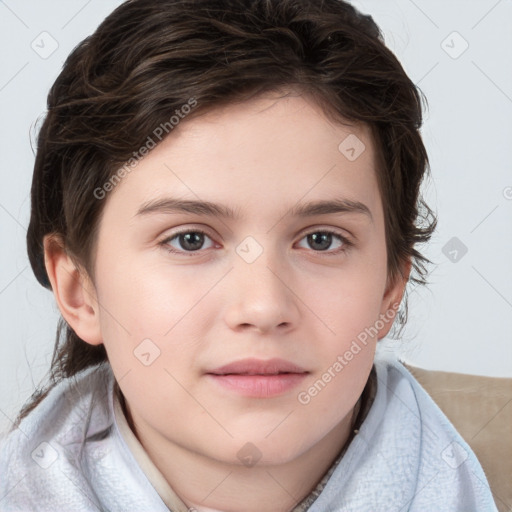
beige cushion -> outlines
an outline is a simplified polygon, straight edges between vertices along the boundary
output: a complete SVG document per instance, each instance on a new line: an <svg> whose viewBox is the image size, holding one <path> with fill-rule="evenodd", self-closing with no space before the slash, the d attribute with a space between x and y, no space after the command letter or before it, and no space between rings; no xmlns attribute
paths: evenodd
<svg viewBox="0 0 512 512"><path fill-rule="evenodd" d="M512 378L497 378L422 369L403 363L437 404L476 454L488 479L499 512L512 512Z"/></svg>

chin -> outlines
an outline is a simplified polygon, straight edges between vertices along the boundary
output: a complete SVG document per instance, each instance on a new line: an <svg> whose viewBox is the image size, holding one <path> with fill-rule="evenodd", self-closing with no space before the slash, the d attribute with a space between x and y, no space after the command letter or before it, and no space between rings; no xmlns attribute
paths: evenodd
<svg viewBox="0 0 512 512"><path fill-rule="evenodd" d="M230 462L239 465L244 465L249 467L256 466L277 466L286 464L293 461L309 448L296 441L292 441L288 435L285 439L276 436L274 440L265 439L250 441L243 442L236 446L235 451L235 459ZM247 436L248 440L251 437Z"/></svg>

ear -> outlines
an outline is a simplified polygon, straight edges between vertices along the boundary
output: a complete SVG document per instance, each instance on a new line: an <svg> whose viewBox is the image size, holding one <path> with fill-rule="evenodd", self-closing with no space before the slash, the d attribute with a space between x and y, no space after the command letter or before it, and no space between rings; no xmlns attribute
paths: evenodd
<svg viewBox="0 0 512 512"><path fill-rule="evenodd" d="M389 332L399 308L410 274L412 265L411 260L407 260L403 265L401 271L401 275L396 278L394 282L388 282L382 302L379 323L384 323L383 327L379 329L377 337L379 340L385 337Z"/></svg>
<svg viewBox="0 0 512 512"><path fill-rule="evenodd" d="M68 324L81 339L92 345L100 345L102 341L99 318L99 310L95 287L85 271L77 266L67 252L61 238L55 235L46 235L43 240L45 265L55 298L62 316Z"/></svg>

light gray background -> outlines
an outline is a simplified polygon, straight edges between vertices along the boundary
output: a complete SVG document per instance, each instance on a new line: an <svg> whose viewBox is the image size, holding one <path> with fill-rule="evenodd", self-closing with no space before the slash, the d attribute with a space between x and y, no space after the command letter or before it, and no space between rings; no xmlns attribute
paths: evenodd
<svg viewBox="0 0 512 512"><path fill-rule="evenodd" d="M434 261L428 289L410 287L410 318L401 341L385 340L382 349L396 351L408 362L425 368L495 376L512 376L512 0L445 1L441 0L369 0L353 2L355 6L372 15L384 32L387 45L397 55L412 80L424 91L429 103L422 132L430 157L433 179L424 189L427 200L439 217L439 228L424 253ZM0 70L0 178L0 305L2 332L0 340L0 431L7 429L22 403L49 369L58 315L52 294L36 282L26 257L25 238L29 215L29 195L34 157L30 142L35 140L35 123L45 111L46 95L69 52L121 2L113 0L0 0L0 39L2 59ZM461 250L462 244L468 249L465 255Z"/></svg>

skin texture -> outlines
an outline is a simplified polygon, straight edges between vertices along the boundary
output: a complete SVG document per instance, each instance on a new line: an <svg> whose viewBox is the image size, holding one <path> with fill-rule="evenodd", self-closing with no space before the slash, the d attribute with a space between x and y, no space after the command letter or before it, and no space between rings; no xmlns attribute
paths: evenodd
<svg viewBox="0 0 512 512"><path fill-rule="evenodd" d="M309 97L298 95L285 97L269 94L241 104L233 104L184 121L109 193L101 220L95 256L94 283L74 263L52 236L45 239L45 261L58 305L65 319L83 340L92 344L103 343L125 399L136 435L158 468L186 504L202 511L289 511L314 488L347 440L354 410L371 370L377 340L386 336L393 322L387 321L379 331L306 405L298 401L298 394L312 386L348 350L357 336L400 302L411 265L404 269L404 280L388 286L383 211L374 168L375 152L368 127L332 124ZM270 398L245 397L219 386L204 374L211 369L248 357L264 360L277 357L293 362L309 372L299 387ZM136 215L141 205L170 196L182 199L209 201L232 207L240 217L234 220L191 213L158 212ZM334 213L302 218L289 215L290 209L304 202L342 198L365 203L374 218L358 213ZM352 162L337 147L351 133L365 144L365 150ZM197 251L190 251L179 237L168 240L179 229L206 231L203 244L193 238ZM350 247L334 236L324 252L306 235L331 230L353 242ZM150 339L143 346L152 364L144 365L135 354L142 341ZM260 459L253 466L244 465L240 452ZM260 256L250 263L240 255Z"/></svg>

